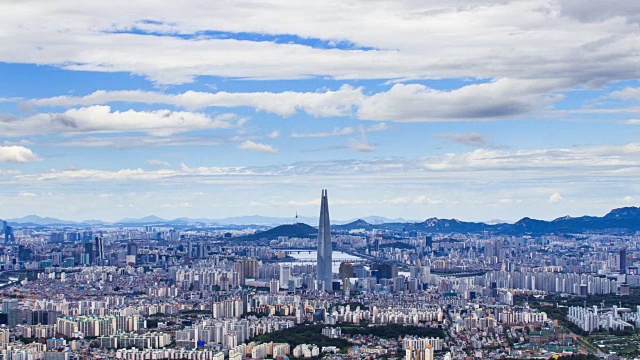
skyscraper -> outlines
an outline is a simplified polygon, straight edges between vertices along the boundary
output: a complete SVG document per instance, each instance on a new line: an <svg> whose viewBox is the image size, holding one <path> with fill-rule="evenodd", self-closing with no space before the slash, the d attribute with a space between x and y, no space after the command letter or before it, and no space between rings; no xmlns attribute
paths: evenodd
<svg viewBox="0 0 640 360"><path fill-rule="evenodd" d="M624 247L620 249L620 261L619 268L620 266L619 273L622 274L626 274L627 264L627 251L626 247Z"/></svg>
<svg viewBox="0 0 640 360"><path fill-rule="evenodd" d="M7 243L9 242L8 229L8 225L6 221L3 221L2 224L3 224L3 228L4 242Z"/></svg>
<svg viewBox="0 0 640 360"><path fill-rule="evenodd" d="M330 291L332 290L332 248L330 226L330 221L328 205L327 190L322 190L321 205L318 233L318 241L317 260L318 286L319 290Z"/></svg>
<svg viewBox="0 0 640 360"><path fill-rule="evenodd" d="M103 260L104 258L104 246L102 237L96 236L95 239L95 246L96 256L98 260Z"/></svg>
<svg viewBox="0 0 640 360"><path fill-rule="evenodd" d="M95 259L94 243L90 241L88 241L83 243L83 248L82 261L81 261L83 265L91 265L94 263Z"/></svg>
<svg viewBox="0 0 640 360"><path fill-rule="evenodd" d="M14 242L13 230L11 226L8 225L6 221L3 221L3 226L4 242L7 244L11 242Z"/></svg>

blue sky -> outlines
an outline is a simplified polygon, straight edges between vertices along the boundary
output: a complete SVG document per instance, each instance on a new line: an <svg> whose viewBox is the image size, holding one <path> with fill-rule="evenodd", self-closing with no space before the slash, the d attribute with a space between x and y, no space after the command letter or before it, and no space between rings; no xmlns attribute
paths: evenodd
<svg viewBox="0 0 640 360"><path fill-rule="evenodd" d="M640 7L634 1L622 1L613 9L596 0L577 3L573 0L449 2L446 7L436 2L363 1L283 4L273 1L215 4L203 0L156 7L154 3L115 1L103 4L69 0L55 3L38 1L0 3L0 219L35 214L75 220L98 218L105 220L144 216L216 218L254 214L289 217L297 212L309 216L318 214L320 188L328 188L332 217L343 220L370 215L415 219L455 217L467 220L514 220L526 216L549 219L565 215L602 215L612 208L638 205L640 167L640 47Z"/></svg>

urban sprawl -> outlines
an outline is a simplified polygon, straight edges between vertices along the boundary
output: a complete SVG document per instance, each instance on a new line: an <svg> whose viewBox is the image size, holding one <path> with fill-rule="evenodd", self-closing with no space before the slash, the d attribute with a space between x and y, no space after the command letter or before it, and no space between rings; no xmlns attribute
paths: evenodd
<svg viewBox="0 0 640 360"><path fill-rule="evenodd" d="M544 359L568 355L614 359L640 356L640 341L635 334L640 325L640 301L635 300L640 281L636 251L640 236L599 233L552 235L505 235L387 230L389 229L331 228L327 191L322 192L319 226L305 236L297 235L312 227L294 222L263 233L258 226L228 227L200 224L173 226L151 224L124 226L12 226L3 221L0 269L0 355L2 360L137 359L212 359L219 360L308 358L343 359Z"/></svg>

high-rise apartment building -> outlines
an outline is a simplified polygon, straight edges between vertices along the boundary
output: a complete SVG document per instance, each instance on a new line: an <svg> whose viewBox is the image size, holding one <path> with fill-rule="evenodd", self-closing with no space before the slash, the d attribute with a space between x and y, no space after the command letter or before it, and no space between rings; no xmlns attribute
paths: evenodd
<svg viewBox="0 0 640 360"><path fill-rule="evenodd" d="M245 285L247 278L253 279L257 279L259 270L259 264L258 260L254 259L240 259L235 261L235 270L239 275L239 281L241 285Z"/></svg>
<svg viewBox="0 0 640 360"><path fill-rule="evenodd" d="M96 236L95 239L95 248L96 256L97 260L103 260L104 258L104 247L103 238L98 236Z"/></svg>

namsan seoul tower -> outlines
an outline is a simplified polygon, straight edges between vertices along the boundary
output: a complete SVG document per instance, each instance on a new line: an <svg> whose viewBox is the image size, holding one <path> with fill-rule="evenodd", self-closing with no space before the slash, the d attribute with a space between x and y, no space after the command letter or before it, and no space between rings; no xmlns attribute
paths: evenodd
<svg viewBox="0 0 640 360"><path fill-rule="evenodd" d="M317 264L317 272L318 288L319 290L330 291L332 290L332 247L330 225L330 221L328 205L327 190L323 189L321 197L321 205L319 222L318 235Z"/></svg>

